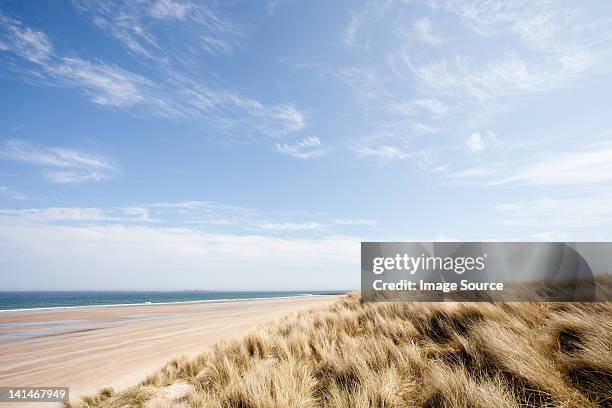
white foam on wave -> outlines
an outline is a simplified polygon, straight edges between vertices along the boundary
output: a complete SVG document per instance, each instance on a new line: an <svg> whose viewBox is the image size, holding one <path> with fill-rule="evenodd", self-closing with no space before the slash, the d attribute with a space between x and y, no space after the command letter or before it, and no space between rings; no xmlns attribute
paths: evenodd
<svg viewBox="0 0 612 408"><path fill-rule="evenodd" d="M20 312L49 311L67 309L101 308L119 307L138 306L153 306L162 305L185 304L211 303L244 301L265 300L298 298L302 297L325 296L331 296L334 294L319 294L305 293L303 294L299 294L287 296L251 297L253 298L235 298L213 299L199 300L164 302L152 302L130 303L109 304L95 305L54 306L50 307L27 308L13 309L1 309L0 313Z"/></svg>

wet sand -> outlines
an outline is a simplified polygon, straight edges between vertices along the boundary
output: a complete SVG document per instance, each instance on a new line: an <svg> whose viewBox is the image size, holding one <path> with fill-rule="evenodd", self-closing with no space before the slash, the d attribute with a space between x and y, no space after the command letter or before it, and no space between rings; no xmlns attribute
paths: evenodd
<svg viewBox="0 0 612 408"><path fill-rule="evenodd" d="M231 302L64 309L0 313L0 386L69 386L71 398L95 392L104 387L119 389L136 384L158 369L173 357L184 355L192 356L201 353L213 342L247 333L260 324L290 312L333 302L337 296L255 300ZM0 406L32 406L32 404L0 403ZM57 404L41 403L35 405L51 407Z"/></svg>

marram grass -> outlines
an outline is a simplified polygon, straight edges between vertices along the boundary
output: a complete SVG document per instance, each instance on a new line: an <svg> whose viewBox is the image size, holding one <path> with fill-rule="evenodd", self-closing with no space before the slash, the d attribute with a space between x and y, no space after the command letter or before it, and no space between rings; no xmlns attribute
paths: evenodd
<svg viewBox="0 0 612 408"><path fill-rule="evenodd" d="M612 304L605 303L361 303L358 293L345 296L332 305L292 314L262 327L247 336L215 345L206 353L194 359L175 359L139 385L117 393L107 389L96 395L68 404L69 408L118 407L143 407L158 408L181 407L239 408L298 407L481 407L486 408L509 407L612 407ZM608 281L600 284L600 291L610 287Z"/></svg>

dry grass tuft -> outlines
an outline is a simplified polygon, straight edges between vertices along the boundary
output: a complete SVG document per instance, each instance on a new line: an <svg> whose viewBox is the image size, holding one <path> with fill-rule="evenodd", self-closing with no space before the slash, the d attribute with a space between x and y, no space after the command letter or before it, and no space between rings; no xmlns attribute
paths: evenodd
<svg viewBox="0 0 612 408"><path fill-rule="evenodd" d="M318 407L428 407L509 407L612 407L612 304L605 303L361 303L359 295L353 292L329 306L291 315L239 339L215 345L196 359L176 359L137 386L119 393L106 390L97 395L66 405L71 408L156 407L246 408L291 407L301 408ZM172 393L179 384L185 395Z"/></svg>

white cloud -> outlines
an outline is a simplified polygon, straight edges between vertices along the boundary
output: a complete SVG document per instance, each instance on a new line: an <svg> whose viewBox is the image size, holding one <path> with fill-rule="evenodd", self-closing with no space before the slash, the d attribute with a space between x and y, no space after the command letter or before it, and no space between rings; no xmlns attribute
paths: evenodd
<svg viewBox="0 0 612 408"><path fill-rule="evenodd" d="M548 231L540 232L535 233L530 236L530 240L536 241L551 242L564 242L571 241L571 234L556 230L552 231Z"/></svg>
<svg viewBox="0 0 612 408"><path fill-rule="evenodd" d="M265 105L257 100L228 91L205 88L189 79L185 84L181 82L174 85L179 90L177 95L168 95L181 116L192 118L206 118L209 124L229 133L245 130L249 133L274 137L287 135L303 129L307 126L306 116L292 104L279 104Z"/></svg>
<svg viewBox="0 0 612 408"><path fill-rule="evenodd" d="M141 221L152 221L150 217L149 210L148 208L144 207L134 206L130 206L132 207L126 207L121 209L121 212L126 215L131 216L135 216Z"/></svg>
<svg viewBox="0 0 612 408"><path fill-rule="evenodd" d="M221 217L226 213L233 213L246 216L247 210L240 207L226 206L217 203L196 201L183 201L185 202L140 204L116 208L74 207L61 207L14 209L0 209L0 215L32 221L52 222L61 221L88 222L105 221L139 223L162 222L175 222L179 221L175 216L180 215L188 218L197 218L199 214L209 214ZM197 223L194 221L186 221L186 223ZM243 225L248 222L243 220Z"/></svg>
<svg viewBox="0 0 612 408"><path fill-rule="evenodd" d="M347 46L352 47L356 45L359 32L361 28L365 23L364 13L363 12L359 13L355 13L352 17L343 34L342 40ZM368 47L367 42L364 46L367 48Z"/></svg>
<svg viewBox="0 0 612 408"><path fill-rule="evenodd" d="M354 116L364 130L357 142L368 147L356 150L357 155L386 161L409 158L407 144L427 152L436 151L452 170L466 157L465 153L490 152L506 158L514 148L509 141L500 142L486 132L479 133L483 127L493 127L498 120L507 120L508 113L532 103L542 103L545 110L552 110L555 104L542 102L548 97L547 92L569 89L584 93L594 91L584 87L585 83L594 81L587 74L598 69L597 75L603 74L612 38L610 19L578 4L554 4L547 0L488 2L427 0L414 2L395 1L379 8L369 3L357 10L344 33L345 44L358 49L368 48L373 54L369 61L356 54L359 66L339 71L338 79L352 88L358 107L362 108L361 117ZM516 145L532 143L536 135L545 134L546 129L513 129ZM444 147L430 147L431 139L410 140L410 127L422 134L437 129ZM424 3L434 9L425 12L426 17L415 8ZM459 143L445 140L451 137L466 138ZM437 46L427 50L418 41ZM444 37L446 32L452 33L452 41ZM496 173L496 169L487 169L488 176ZM387 56L382 63L379 55Z"/></svg>
<svg viewBox="0 0 612 408"><path fill-rule="evenodd" d="M160 202L145 204L144 207L166 210L193 210L193 209L210 211L219 210L227 210L247 213L253 211L250 209L245 207L223 204L211 201L187 200L188 201L168 202Z"/></svg>
<svg viewBox="0 0 612 408"><path fill-rule="evenodd" d="M40 63L37 71L21 70L17 74L41 86L60 86L80 89L95 104L119 108L129 108L131 112L144 113L165 117L183 119L205 119L206 123L229 140L235 135L235 140L264 135L274 137L283 136L306 128L306 115L290 103L264 104L257 100L211 84L218 82L212 78L196 75L176 61L186 61L194 58L184 58L178 55L164 56L160 64L152 67L157 75L157 80L101 61L89 61L77 56L63 57L54 54L51 42L44 33L33 34L32 29L22 27L20 22L6 18L0 14L0 28L18 28L23 37L40 39L48 43L44 53L45 63ZM113 19L113 23L139 33L142 42L132 42L134 47L144 47L145 42L154 47L155 41L145 35L132 13L132 9L124 15L112 8L116 5L93 1L87 3L75 0L78 8ZM232 31L232 26L200 4L193 10L195 17L190 12L189 16L219 32ZM0 40L0 48L32 61L43 58L41 51L26 51L12 35L8 44ZM226 48L228 45L201 34L197 42L208 48ZM77 180L79 175L67 173L56 176L58 180ZM141 7L141 3L125 3L125 7ZM97 23L110 24L105 18L98 16Z"/></svg>
<svg viewBox="0 0 612 408"><path fill-rule="evenodd" d="M118 170L115 164L102 156L86 153L71 149L39 146L17 139L8 139L0 147L0 158L29 163L38 166L45 168L45 177L55 183L77 183L89 181L99 181L111 178Z"/></svg>
<svg viewBox="0 0 612 408"><path fill-rule="evenodd" d="M279 151L297 158L308 159L318 157L324 154L326 152L321 148L322 144L318 137L308 137L294 144L280 143L276 143L276 146Z"/></svg>
<svg viewBox="0 0 612 408"><path fill-rule="evenodd" d="M271 0L266 3L266 8L268 12L270 15L274 15L277 9L282 6L285 5L292 3L295 0Z"/></svg>
<svg viewBox="0 0 612 408"><path fill-rule="evenodd" d="M96 182L105 180L109 178L108 172L100 171L91 170L93 171L73 170L54 170L45 172L45 178L52 182L60 184L65 184L89 182Z"/></svg>
<svg viewBox="0 0 612 408"><path fill-rule="evenodd" d="M251 132L255 132L269 136L282 136L299 131L306 127L306 116L292 104L265 105L254 99L230 91L218 90L207 88L190 80L185 83L175 84L179 90L177 97L169 96L174 100L176 107L180 114L189 117L204 117L208 119L209 123L228 132L232 132L247 129Z"/></svg>
<svg viewBox="0 0 612 408"><path fill-rule="evenodd" d="M359 98L368 99L380 100L387 97L386 91L382 85L383 80L377 72L373 68L364 66L354 66L343 68L337 71L337 78L343 83L352 89L352 90Z"/></svg>
<svg viewBox="0 0 612 408"><path fill-rule="evenodd" d="M45 33L26 27L22 27L21 23L4 15L0 11L0 50L7 51L11 51L19 55L23 58L33 63L42 64L50 57L53 51L53 45Z"/></svg>
<svg viewBox="0 0 612 408"><path fill-rule="evenodd" d="M225 231L233 233L242 233L246 231L265 231L279 235L307 232L320 233L322 229L341 228L348 226L361 226L372 227L379 224L374 220L362 218L349 219L345 218L335 218L315 213L295 212L270 215L247 208L207 201L193 201L186 201L134 204L121 207L100 208L90 207L60 207L16 209L0 208L1 221L15 220L32 222L53 223L70 222L70 226L79 225L90 225L95 222L110 225L117 223L135 225L147 225L174 226L179 225ZM317 218L306 221L299 220L305 215ZM0 195L6 189L0 188Z"/></svg>
<svg viewBox="0 0 612 408"><path fill-rule="evenodd" d="M427 110L433 114L438 115L445 113L449 109L446 105L439 100L434 98L423 98L414 100L414 105Z"/></svg>
<svg viewBox="0 0 612 408"><path fill-rule="evenodd" d="M423 153L419 151L415 151L407 152L398 147L389 145L381 145L376 147L360 146L357 150L357 154L362 157L378 159L383 161L400 160L410 159L412 158L421 157Z"/></svg>
<svg viewBox="0 0 612 408"><path fill-rule="evenodd" d="M133 53L164 63L172 59L185 60L192 58L198 53L204 52L214 55L230 52L236 46L236 39L241 36L240 30L230 21L220 15L206 2L192 2L169 0L144 1L140 2L125 1L107 2L96 0L72 0L77 9L91 17L93 23L113 37ZM172 32L165 30L165 36L156 35L158 26L163 24L165 28L169 24L174 24ZM177 47L179 43L184 47Z"/></svg>
<svg viewBox="0 0 612 408"><path fill-rule="evenodd" d="M26 195L20 192L14 190L6 186L0 186L0 196L8 197L9 198L15 200L24 200L28 198Z"/></svg>
<svg viewBox="0 0 612 408"><path fill-rule="evenodd" d="M199 46L207 53L212 55L221 54L228 54L232 51L233 45L229 42L223 39L210 36L204 36L204 35L199 38L200 41Z"/></svg>
<svg viewBox="0 0 612 408"><path fill-rule="evenodd" d="M479 132L474 132L467 137L465 143L467 147L471 153L479 153L483 151L485 147L485 142L483 138Z"/></svg>
<svg viewBox="0 0 612 408"><path fill-rule="evenodd" d="M387 111L394 114L398 114L402 116L415 116L417 112L416 111L413 104L407 102L401 101L403 102L395 102L387 104Z"/></svg>
<svg viewBox="0 0 612 408"><path fill-rule="evenodd" d="M142 211L146 216L146 221L151 221L153 217L156 222L163 222L170 220L175 223L179 220L184 224L192 225L224 226L241 228L245 230L264 230L276 232L292 232L320 230L326 228L349 226L377 226L378 222L370 219L362 218L351 219L347 218L335 218L315 213L301 212L292 212L284 214L276 213L272 216L266 213L262 213L250 208L243 207L207 201L177 201L179 202L152 203L133 205L130 214L137 216ZM308 216L311 220L303 221L297 217ZM127 214L126 209L122 209L121 214ZM182 217L177 220L176 216Z"/></svg>
<svg viewBox="0 0 612 408"><path fill-rule="evenodd" d="M265 230L285 232L288 231L297 231L318 230L327 227L327 225L316 222L312 222L296 223L291 222L273 223L264 222L259 224L258 223L258 227Z"/></svg>
<svg viewBox="0 0 612 408"><path fill-rule="evenodd" d="M59 148L48 148L36 146L25 141L17 139L9 139L4 143L0 153L5 157L15 160L41 165L59 167L89 167L107 169L111 169L114 167L108 161L99 156L84 154L75 150Z"/></svg>
<svg viewBox="0 0 612 408"><path fill-rule="evenodd" d="M63 58L60 64L48 66L48 72L59 79L67 81L68 85L80 88L90 97L91 101L97 104L120 107L129 106L141 103L149 103L143 87L149 86L149 82L143 77L113 66L98 63L94 63L77 58Z"/></svg>
<svg viewBox="0 0 612 408"><path fill-rule="evenodd" d="M483 64L476 64L468 58L456 56L453 60L444 59L436 62L416 66L411 62L409 57L405 56L404 61L415 76L427 86L435 90L440 94L471 97L479 101L484 101L514 95L541 92L555 88L568 82L591 66L592 62L590 53L574 51L564 54L541 63L529 63L515 53Z"/></svg>
<svg viewBox="0 0 612 408"><path fill-rule="evenodd" d="M392 94L384 95L384 91L375 96L373 91L373 96L379 99L378 103L384 106L386 111L390 113L399 115L400 117L409 117L422 120L427 119L439 120L441 115L447 111L448 107L438 100L432 98L418 99L409 102L405 101L395 102L388 102L393 98ZM415 130L421 131L424 133L430 133L436 130L433 127L422 122L417 122L414 126Z"/></svg>
<svg viewBox="0 0 612 408"><path fill-rule="evenodd" d="M359 240L351 237L332 236L313 239L289 239L259 235L217 234L196 229L114 224L63 225L0 217L0 269L13 271L3 278L3 288L26 289L170 289L200 288L234 290L330 289L357 288L360 281L354 271L358 268Z"/></svg>
<svg viewBox="0 0 612 408"><path fill-rule="evenodd" d="M419 39L424 42L429 44L435 46L439 45L442 41L441 39L432 34L432 25L431 21L427 18L422 18L415 22L414 27Z"/></svg>
<svg viewBox="0 0 612 408"><path fill-rule="evenodd" d="M258 212L249 208L239 206L224 204L210 201L188 200L186 201L147 203L142 203L121 209L122 214L130 214L136 216L140 216L140 220L144 221L167 222L175 224L216 226L220 227L227 226L225 227L233 226L245 228L253 226L259 216Z"/></svg>
<svg viewBox="0 0 612 408"><path fill-rule="evenodd" d="M499 171L497 168L482 166L480 167L474 167L461 170L449 173L444 175L442 178L452 180L471 179L486 176L496 175Z"/></svg>
<svg viewBox="0 0 612 408"><path fill-rule="evenodd" d="M378 225L379 223L377 221L369 219L334 219L334 222L339 225L347 225L352 226L359 225L373 227Z"/></svg>
<svg viewBox="0 0 612 408"><path fill-rule="evenodd" d="M503 176L494 179L490 184L495 185L511 183L541 185L575 185L596 184L612 182L612 143L605 143L570 152L542 154L534 157L531 163L505 171Z"/></svg>
<svg viewBox="0 0 612 408"><path fill-rule="evenodd" d="M96 208L62 207L49 207L51 208L37 209L36 208L15 210L11 209L0 209L0 216L12 218L21 218L32 221L42 221L46 222L53 221L77 221L81 222L110 220L114 219L109 212Z"/></svg>
<svg viewBox="0 0 612 408"><path fill-rule="evenodd" d="M422 133L433 133L437 132L437 129L429 125L422 123L414 123L413 127L417 132Z"/></svg>
<svg viewBox="0 0 612 408"><path fill-rule="evenodd" d="M612 223L612 195L608 192L592 192L577 196L565 196L561 198L544 197L535 199L510 202L498 205L494 208L499 217L499 222L505 226L520 227L550 231L564 231L586 229L604 229Z"/></svg>
<svg viewBox="0 0 612 408"><path fill-rule="evenodd" d="M537 153L528 152L513 160L498 160L491 164L451 172L444 175L442 179L453 180L464 180L491 186L502 185L566 186L577 186L606 184L612 182L612 143L606 142L584 146L566 145L566 151ZM505 145L490 134L486 140L487 144L496 144L500 146Z"/></svg>
<svg viewBox="0 0 612 408"><path fill-rule="evenodd" d="M367 51L370 48L372 40L372 34L367 32L367 29L378 22L383 18L385 13L393 3L393 1L369 1L362 9L354 13L351 18L342 35L342 40L346 46L359 48Z"/></svg>
<svg viewBox="0 0 612 408"><path fill-rule="evenodd" d="M168 209L189 209L212 208L216 208L216 203L206 201L188 200L189 201L169 202L163 202L147 204L147 207L155 208Z"/></svg>
<svg viewBox="0 0 612 408"><path fill-rule="evenodd" d="M229 91L206 89L186 83L175 85L181 89L181 94L174 100L180 113L189 117L196 117L203 116L213 125L230 132L243 131L247 128L247 132L262 134L266 136L284 136L302 130L307 126L305 115L292 104L281 104L265 105L254 99Z"/></svg>
<svg viewBox="0 0 612 408"><path fill-rule="evenodd" d="M509 30L527 45L540 51L553 52L566 49L591 46L609 40L612 32L610 28L609 19L592 13L587 13L588 9L580 10L578 6L583 3L572 3L560 4L544 0L513 0L501 2L475 2L467 0L461 0L450 2L442 2L432 1L427 3L435 8L441 8L453 13L465 21L470 28L479 35L487 37Z"/></svg>
<svg viewBox="0 0 612 408"><path fill-rule="evenodd" d="M264 109L253 112L257 115L266 118L271 118L276 123L280 123L284 125L283 133L291 133L303 129L306 125L304 115L293 106L289 104L279 105L274 106L270 109Z"/></svg>
<svg viewBox="0 0 612 408"><path fill-rule="evenodd" d="M184 19L186 14L190 7L190 4L180 2L176 2L171 0L158 0L153 4L149 10L149 14L154 17L163 19L168 18L180 20Z"/></svg>
<svg viewBox="0 0 612 408"><path fill-rule="evenodd" d="M53 45L46 34L21 25L19 21L14 20L4 17L0 13L0 28L3 28L12 35L7 40L6 51L10 51L31 62L37 63L41 69L37 72L32 73L34 82L43 85L58 85L82 89L95 104L121 107L144 103L149 104L156 104L158 99L147 87L152 88L151 83L143 77L117 67L98 62L87 61L77 57L70 57L58 58L53 51ZM29 75L27 70L23 75Z"/></svg>

